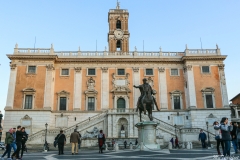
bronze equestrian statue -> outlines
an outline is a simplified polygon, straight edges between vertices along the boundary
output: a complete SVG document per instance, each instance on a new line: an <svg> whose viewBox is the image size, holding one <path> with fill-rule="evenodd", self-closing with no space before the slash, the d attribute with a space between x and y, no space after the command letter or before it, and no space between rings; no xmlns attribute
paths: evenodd
<svg viewBox="0 0 240 160"><path fill-rule="evenodd" d="M153 91L151 86L147 83L147 79L145 77L143 80L143 84L138 86L136 86L134 85L135 88L139 88L139 89L141 93L141 95L138 100L137 105L137 110L136 110L137 112L139 108L140 117L140 121L142 121L141 116L142 111L144 111L145 116L146 114L146 109L148 112L148 116L151 122L152 120L153 122L152 112L154 105L155 104L158 111L159 111L159 110L156 100L152 95L156 94Z"/></svg>

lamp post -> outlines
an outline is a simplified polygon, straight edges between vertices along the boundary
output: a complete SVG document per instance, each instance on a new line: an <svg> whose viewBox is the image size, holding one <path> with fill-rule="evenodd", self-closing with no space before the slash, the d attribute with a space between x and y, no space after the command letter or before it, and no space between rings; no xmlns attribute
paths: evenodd
<svg viewBox="0 0 240 160"><path fill-rule="evenodd" d="M45 139L44 150L47 151L48 149L47 138L46 140L47 136L47 128L48 124L46 122L45 127L46 127L45 132Z"/></svg>
<svg viewBox="0 0 240 160"><path fill-rule="evenodd" d="M210 138L209 137L208 124L208 120L206 123L208 136L208 149L211 149Z"/></svg>

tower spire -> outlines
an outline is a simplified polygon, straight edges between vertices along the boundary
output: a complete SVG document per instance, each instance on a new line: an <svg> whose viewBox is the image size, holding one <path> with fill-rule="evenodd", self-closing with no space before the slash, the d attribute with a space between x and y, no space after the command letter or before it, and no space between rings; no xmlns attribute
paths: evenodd
<svg viewBox="0 0 240 160"><path fill-rule="evenodd" d="M116 9L120 9L120 2L118 2L118 0L117 1L117 4Z"/></svg>

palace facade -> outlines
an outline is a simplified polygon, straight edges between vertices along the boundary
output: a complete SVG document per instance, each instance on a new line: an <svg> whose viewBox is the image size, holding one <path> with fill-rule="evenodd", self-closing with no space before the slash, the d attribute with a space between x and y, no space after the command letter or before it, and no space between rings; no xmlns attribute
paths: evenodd
<svg viewBox="0 0 240 160"><path fill-rule="evenodd" d="M108 138L136 138L138 134L135 124L139 121L139 116L136 111L136 105L141 92L132 86L142 84L142 79L147 78L149 83L156 92L155 98L161 111L157 111L155 106L153 113L154 121L159 122L158 131L158 137L168 141L169 137L178 133L183 141L187 140L185 135L189 135L188 138L197 139L195 134L199 132L199 128L206 129L206 121L210 124L215 120L219 120L224 116L230 116L230 112L224 69L224 61L227 56L222 54L218 46L214 49L190 49L186 46L184 51L176 52L165 52L161 50L154 52L146 52L138 51L136 47L134 51L129 51L130 31L128 30L129 12L125 9L121 9L118 5L116 9L110 9L108 13L109 32L108 33L108 50L100 51L77 51L55 51L53 45L49 48L19 48L17 43L12 54L6 54L11 61L10 68L10 76L7 100L5 110L4 129L5 131L10 127L21 125L25 127L30 136L29 141L33 143L40 143L44 142L45 123L48 123L48 136L55 136L62 128L68 136L76 127L84 135L86 131L90 131L95 127L102 129ZM125 135L121 135L121 126L124 126ZM148 120L146 116L144 120Z"/></svg>

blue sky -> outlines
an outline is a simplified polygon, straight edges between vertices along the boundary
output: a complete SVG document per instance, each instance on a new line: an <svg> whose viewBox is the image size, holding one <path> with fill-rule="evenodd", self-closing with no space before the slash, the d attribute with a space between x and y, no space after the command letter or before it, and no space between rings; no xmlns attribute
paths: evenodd
<svg viewBox="0 0 240 160"><path fill-rule="evenodd" d="M240 8L240 0L234 0L229 1L221 0L203 0L199 1L187 0L164 0L120 0L120 5L121 9L128 9L130 15L129 20L130 42L130 50L134 50L135 45L141 51L143 47L143 39L145 51L158 51L161 45L163 51L184 51L186 43L189 49L201 49L200 36L202 41L202 45L204 49L215 49L217 43L223 55L228 55L225 64L225 68L229 99L233 97L240 92L240 87L239 83L240 77L239 71L240 65L240 54L239 50L240 42ZM53 42L55 51L70 51L77 50L79 45L84 51L94 51L96 48L96 39L98 43L98 50L104 50L105 46L108 46L107 42L108 24L108 10L116 8L116 0L53 0L49 1L45 0L32 0L10 1L2 0L0 3L0 65L0 86L1 90L0 95L0 111L4 109L6 102L7 93L10 69L9 66L9 60L5 54L12 54L15 43L18 43L20 48L30 48L34 47L34 40L36 35L36 48L49 48Z"/></svg>

